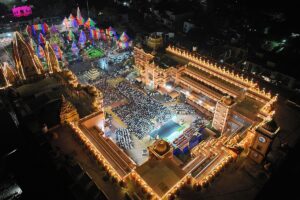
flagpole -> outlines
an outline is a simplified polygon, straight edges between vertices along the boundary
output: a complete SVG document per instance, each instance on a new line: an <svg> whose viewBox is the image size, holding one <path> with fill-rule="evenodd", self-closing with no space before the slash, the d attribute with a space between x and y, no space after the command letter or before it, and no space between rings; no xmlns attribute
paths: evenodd
<svg viewBox="0 0 300 200"><path fill-rule="evenodd" d="M87 7L88 17L89 19L89 9L88 0L87 1Z"/></svg>

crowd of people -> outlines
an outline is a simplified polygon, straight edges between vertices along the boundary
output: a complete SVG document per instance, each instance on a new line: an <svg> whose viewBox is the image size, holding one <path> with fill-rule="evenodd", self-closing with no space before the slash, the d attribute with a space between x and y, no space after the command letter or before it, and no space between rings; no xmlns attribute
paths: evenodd
<svg viewBox="0 0 300 200"><path fill-rule="evenodd" d="M172 116L170 110L157 101L141 91L137 88L136 88L128 82L125 81L118 84L117 87L122 94L129 100L128 104L114 109L114 111L127 125L130 133L135 134L139 139L143 138L147 134L152 132L157 124L162 124L171 119Z"/></svg>
<svg viewBox="0 0 300 200"><path fill-rule="evenodd" d="M130 133L128 129L117 129L115 133L116 135L116 141L118 145L122 148L127 149L132 149L133 147L133 141L132 141Z"/></svg>
<svg viewBox="0 0 300 200"><path fill-rule="evenodd" d="M151 91L146 91L148 95L158 100L162 103L166 103L176 101L170 97L171 96L165 94L163 95L156 91L155 92Z"/></svg>
<svg viewBox="0 0 300 200"><path fill-rule="evenodd" d="M189 104L183 103L179 103L175 104L169 107L169 108L173 113L183 115L188 115L195 114L195 109L191 106Z"/></svg>
<svg viewBox="0 0 300 200"><path fill-rule="evenodd" d="M120 92L110 85L108 83L106 78L103 78L94 83L94 87L95 86L100 89L103 94L104 100L103 98L103 102L104 106L109 106L116 102L118 102L124 99L125 98Z"/></svg>
<svg viewBox="0 0 300 200"><path fill-rule="evenodd" d="M107 80L113 79L113 76L106 72L94 67L93 67L88 70L82 71L76 68L75 73L78 74L78 78L81 83L87 83L92 84L102 91L104 99L104 106L109 106L115 103L122 103L122 100L126 99L127 103L113 108L114 111L128 127L127 129L119 129L115 132L118 145L124 149L128 149L132 148L131 134L135 134L140 139L149 134L159 126L171 119L175 114L184 115L188 115L195 114L195 109L191 106L185 103L170 104L167 106L162 105L165 103L176 101L169 96L140 88L135 84L125 80L119 83L114 87L109 84ZM206 124L202 118L198 118L192 125L198 127L199 124Z"/></svg>
<svg viewBox="0 0 300 200"><path fill-rule="evenodd" d="M126 51L121 53L115 51L113 52L109 52L107 56L109 61L110 62L118 64L124 63L123 62L130 57L131 53L130 51Z"/></svg>

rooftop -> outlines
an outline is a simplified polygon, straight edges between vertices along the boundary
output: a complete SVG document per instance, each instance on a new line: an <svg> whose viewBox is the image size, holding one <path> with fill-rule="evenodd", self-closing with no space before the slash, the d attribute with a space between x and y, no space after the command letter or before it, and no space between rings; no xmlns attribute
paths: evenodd
<svg viewBox="0 0 300 200"><path fill-rule="evenodd" d="M109 138L103 136L103 132L100 129L99 125L103 120L104 118L103 113L98 115L92 114L89 118L89 116L83 119L81 119L80 128L84 134L89 140L94 147L98 150L105 159L112 167L117 173L121 179L127 176L134 169L135 165L135 163L129 158L125 152L121 149Z"/></svg>
<svg viewBox="0 0 300 200"><path fill-rule="evenodd" d="M161 68L165 69L170 67L174 67L180 64L180 63L171 57L170 55L166 54L159 54L161 55L157 55L154 59L154 62L160 66Z"/></svg>
<svg viewBox="0 0 300 200"><path fill-rule="evenodd" d="M16 88L16 90L20 97L21 102L18 106L19 112L24 113L23 116L29 115L33 113L38 116L37 118L41 124L46 123L50 127L54 126L60 123L59 119L59 115L61 106L61 95L64 95L66 99L72 103L76 108L80 116L84 116L88 115L91 111L91 106L84 104L80 103L83 99L87 99L87 97L81 97L81 99L74 98L68 94L72 91L77 89L73 89L64 86L56 77L52 76L30 83L25 84ZM83 90L79 92L84 92Z"/></svg>
<svg viewBox="0 0 300 200"><path fill-rule="evenodd" d="M260 109L262 108L263 104L260 102L250 97L246 96L245 99L239 102L234 106L234 110L243 115L246 116L251 119L254 120L256 119L256 116Z"/></svg>
<svg viewBox="0 0 300 200"><path fill-rule="evenodd" d="M176 165L174 161L170 159L158 160L149 160L145 163L137 168L136 171L143 179L153 190L158 196L162 197L177 183L185 176L185 172L178 166Z"/></svg>

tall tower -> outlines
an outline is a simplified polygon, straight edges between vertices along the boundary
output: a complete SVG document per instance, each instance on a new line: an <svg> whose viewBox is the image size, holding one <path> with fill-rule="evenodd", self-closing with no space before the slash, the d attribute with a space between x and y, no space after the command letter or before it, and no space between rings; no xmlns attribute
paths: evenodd
<svg viewBox="0 0 300 200"><path fill-rule="evenodd" d="M4 88L13 84L17 81L17 77L13 68L7 63L3 63L3 65L0 64L0 88Z"/></svg>
<svg viewBox="0 0 300 200"><path fill-rule="evenodd" d="M76 108L67 100L66 100L64 96L62 94L62 102L60 114L60 118L61 124L65 123L66 122L74 122L79 121L79 115Z"/></svg>
<svg viewBox="0 0 300 200"><path fill-rule="evenodd" d="M141 44L137 44L133 51L134 51L134 55L135 67L139 73L142 84L143 82L146 86L148 83L148 81L150 74L148 74L149 68L151 68L150 62L151 63L154 57L151 53L145 52Z"/></svg>
<svg viewBox="0 0 300 200"><path fill-rule="evenodd" d="M15 62L16 68L16 70L21 79L24 80L31 78L43 73L43 68L42 64L38 58L33 51L33 50L28 43L26 43L23 37L19 32L15 32L14 34L13 43L13 57Z"/></svg>
<svg viewBox="0 0 300 200"><path fill-rule="evenodd" d="M4 70L2 66L1 65L0 63L0 90L2 88L6 88L9 84L6 78Z"/></svg>
<svg viewBox="0 0 300 200"><path fill-rule="evenodd" d="M255 135L255 136L252 143L248 157L255 161L255 162L260 163L262 162L269 151L273 141L280 129L277 125L273 118L272 119L264 124L264 125L259 127L255 130L251 130Z"/></svg>
<svg viewBox="0 0 300 200"><path fill-rule="evenodd" d="M48 67L48 71L51 73L59 72L61 71L57 58L53 49L49 42L46 42L45 49L45 55Z"/></svg>
<svg viewBox="0 0 300 200"><path fill-rule="evenodd" d="M212 126L214 128L222 133L223 133L226 127L227 123L230 113L230 111L234 104L234 100L229 96L223 96L220 101L217 102L213 119Z"/></svg>

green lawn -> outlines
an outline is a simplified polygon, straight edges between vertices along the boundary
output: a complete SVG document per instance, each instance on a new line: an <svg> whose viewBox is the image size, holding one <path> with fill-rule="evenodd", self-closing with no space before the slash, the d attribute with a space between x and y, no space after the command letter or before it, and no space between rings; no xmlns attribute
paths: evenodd
<svg viewBox="0 0 300 200"><path fill-rule="evenodd" d="M90 49L85 49L85 53L88 57L90 59L99 58L104 56L104 54L103 50L95 48L88 48Z"/></svg>

